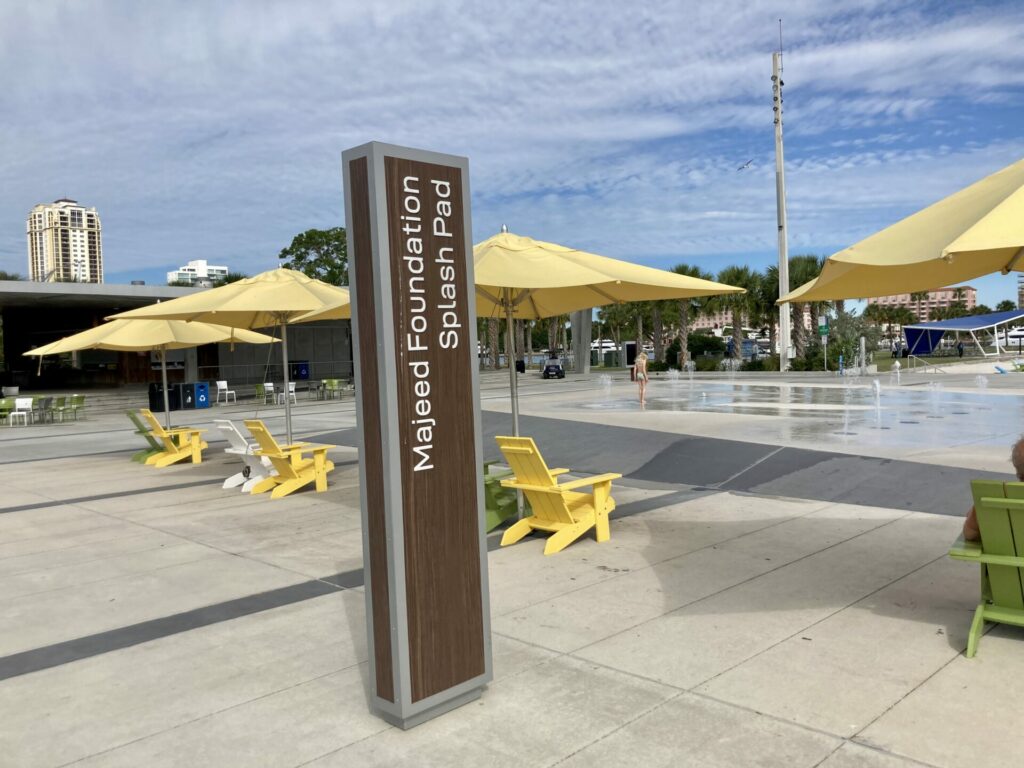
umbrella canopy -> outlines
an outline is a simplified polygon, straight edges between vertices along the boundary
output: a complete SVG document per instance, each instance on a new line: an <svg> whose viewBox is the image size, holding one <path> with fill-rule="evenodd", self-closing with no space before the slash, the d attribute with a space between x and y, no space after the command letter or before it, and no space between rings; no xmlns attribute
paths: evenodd
<svg viewBox="0 0 1024 768"><path fill-rule="evenodd" d="M25 356L40 356L89 349L104 349L124 351L143 351L157 349L183 349L210 343L233 341L249 343L268 343L276 341L273 337L252 331L211 324L168 320L139 320L119 319L25 352Z"/></svg>
<svg viewBox="0 0 1024 768"><path fill-rule="evenodd" d="M269 343L277 341L273 337L247 330L204 323L193 323L177 320L147 319L138 320L118 319L26 352L24 356L40 356L40 366L42 356L87 349L105 349L123 351L160 350L164 401L165 425L170 428L170 414L166 362L166 350L188 348L210 343L237 341L248 343Z"/></svg>
<svg viewBox="0 0 1024 768"><path fill-rule="evenodd" d="M819 277L781 297L780 302L806 302L879 296L928 290L958 283L991 273L1024 268L1024 159L829 257Z"/></svg>
<svg viewBox="0 0 1024 768"><path fill-rule="evenodd" d="M506 315L504 291L510 291L513 317L517 319L537 319L555 316L587 308L622 302L671 299L744 292L740 288L643 266L509 233L500 233L474 246L475 277L477 296L477 315L481 317Z"/></svg>
<svg viewBox="0 0 1024 768"><path fill-rule="evenodd" d="M261 328L292 322L298 317L337 303L348 302L349 296L347 289L326 283L294 270L279 268L228 284L156 304L113 315L112 318L159 318L209 322L240 328Z"/></svg>
<svg viewBox="0 0 1024 768"><path fill-rule="evenodd" d="M239 328L258 328L281 325L286 433L288 443L292 443L291 401L289 397L287 330L287 323L308 321L317 318L303 317L336 303L349 300L347 289L325 283L294 270L278 268L216 288L118 314L113 318L160 318L212 322Z"/></svg>

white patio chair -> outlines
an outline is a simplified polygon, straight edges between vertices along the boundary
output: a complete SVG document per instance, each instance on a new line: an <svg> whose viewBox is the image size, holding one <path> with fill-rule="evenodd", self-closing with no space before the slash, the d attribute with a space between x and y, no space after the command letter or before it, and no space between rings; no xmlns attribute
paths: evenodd
<svg viewBox="0 0 1024 768"><path fill-rule="evenodd" d="M290 397L293 403L297 405L296 386L296 382L288 382L288 397ZM283 390L277 394L277 404L285 404L285 394Z"/></svg>
<svg viewBox="0 0 1024 768"><path fill-rule="evenodd" d="M275 388L273 383L268 382L263 385L264 390L263 395L264 403L272 403L276 402L275 392ZM258 392L256 396L260 396Z"/></svg>
<svg viewBox="0 0 1024 768"><path fill-rule="evenodd" d="M225 449L225 453L240 457L244 465L243 470L225 479L222 488L232 488L240 486L243 493L247 493L259 482L274 474L269 459L254 455L254 451L258 448L258 444L248 442L232 421L224 419L218 419L213 422L223 434L229 443L229 447Z"/></svg>
<svg viewBox="0 0 1024 768"><path fill-rule="evenodd" d="M216 403L219 404L221 395L223 394L225 399L225 404L228 404L229 400L229 396L237 404L237 400L236 391L228 389L228 382L225 380L219 380L216 382L217 386Z"/></svg>
<svg viewBox="0 0 1024 768"><path fill-rule="evenodd" d="M15 399L15 409L11 411L8 417L9 421L9 426L13 426L16 418L21 418L23 425L27 426L32 417L33 405L33 400L31 397L23 398L20 397Z"/></svg>

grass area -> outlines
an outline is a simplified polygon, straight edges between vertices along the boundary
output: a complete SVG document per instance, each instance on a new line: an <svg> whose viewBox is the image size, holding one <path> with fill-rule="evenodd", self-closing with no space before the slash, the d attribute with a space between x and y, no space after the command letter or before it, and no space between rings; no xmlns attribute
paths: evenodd
<svg viewBox="0 0 1024 768"><path fill-rule="evenodd" d="M943 367L948 366L953 366L959 363L970 363L983 362L984 358L977 356L966 356L962 359L952 355L931 356L919 356L916 361L919 365L922 361ZM875 356L874 360L879 373L889 372L895 360L889 355L879 351ZM901 358L900 363L904 371L910 370L910 360Z"/></svg>

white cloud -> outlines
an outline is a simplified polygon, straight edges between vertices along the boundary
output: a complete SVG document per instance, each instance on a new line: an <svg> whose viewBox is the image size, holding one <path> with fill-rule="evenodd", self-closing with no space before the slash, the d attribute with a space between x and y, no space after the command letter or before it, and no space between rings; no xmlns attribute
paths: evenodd
<svg viewBox="0 0 1024 768"><path fill-rule="evenodd" d="M775 226L769 55L777 40L775 2L684 4L665 1L627 8L607 0L586 3L408 2L193 2L24 3L0 8L0 69L8 74L0 101L0 268L24 270L24 218L32 203L68 194L100 209L110 272L204 257L249 271L266 267L297 230L339 223L342 213L339 153L348 146L376 139L469 155L472 162L476 234L483 238L506 221L513 229L617 255L658 262L706 255L711 263L774 250ZM1012 108L1024 88L1024 15L1012 4L924 13L915 2L804 2L786 5L786 123L793 249L840 247L1024 154L1021 128L980 118L982 111Z"/></svg>

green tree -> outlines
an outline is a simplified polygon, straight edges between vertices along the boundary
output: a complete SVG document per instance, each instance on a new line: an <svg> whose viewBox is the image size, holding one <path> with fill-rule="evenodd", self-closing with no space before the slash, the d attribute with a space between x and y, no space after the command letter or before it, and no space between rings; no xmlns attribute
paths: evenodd
<svg viewBox="0 0 1024 768"><path fill-rule="evenodd" d="M792 303L792 341L796 357L803 357L810 341L810 335L817 333L817 320L819 315L827 306L827 302L812 302L808 303ZM789 261L789 269L790 285L799 286L818 278L824 261L813 255L805 254L791 257ZM804 318L805 306L809 308L810 319L812 328L809 333L804 324Z"/></svg>
<svg viewBox="0 0 1024 768"><path fill-rule="evenodd" d="M248 277L247 273L239 272L229 272L222 278L215 282L215 286L219 286L237 282Z"/></svg>
<svg viewBox="0 0 1024 768"><path fill-rule="evenodd" d="M680 368L690 360L690 353L688 339L690 332L690 322L705 313L711 304L714 297L693 297L677 301L678 324L677 332L681 347ZM714 275L690 264L681 263L673 267L671 271L677 274L707 280L714 280Z"/></svg>
<svg viewBox="0 0 1024 768"><path fill-rule="evenodd" d="M751 295L756 289L758 275L746 266L729 266L720 271L717 277L718 282L746 289L746 293L725 294L717 297L716 304L731 312L732 323L733 356L738 359L742 359L743 320L745 316L749 316L752 305Z"/></svg>
<svg viewBox="0 0 1024 768"><path fill-rule="evenodd" d="M24 280L23 276L18 273L8 272L4 270L0 270L0 281L17 281Z"/></svg>
<svg viewBox="0 0 1024 768"><path fill-rule="evenodd" d="M187 280L179 280L178 279L174 280L168 281L167 285L171 287L193 287L193 283Z"/></svg>
<svg viewBox="0 0 1024 768"><path fill-rule="evenodd" d="M995 309L1000 312L1005 311L1012 311L1018 308L1015 302L1011 300L1002 300L997 304Z"/></svg>
<svg viewBox="0 0 1024 768"><path fill-rule="evenodd" d="M927 300L929 294L928 291L919 291L910 293L910 299L915 302L915 308L918 321L919 320L923 320L925 316L922 314L921 307L921 302Z"/></svg>
<svg viewBox="0 0 1024 768"><path fill-rule="evenodd" d="M978 314L976 315L985 314L989 314L993 312L991 308L986 305L982 304L977 304L972 314Z"/></svg>
<svg viewBox="0 0 1024 768"><path fill-rule="evenodd" d="M281 266L299 271L309 276L334 285L348 285L347 234L344 227L336 227L328 230L311 229L296 236L288 247L281 250L278 257L283 262Z"/></svg>

